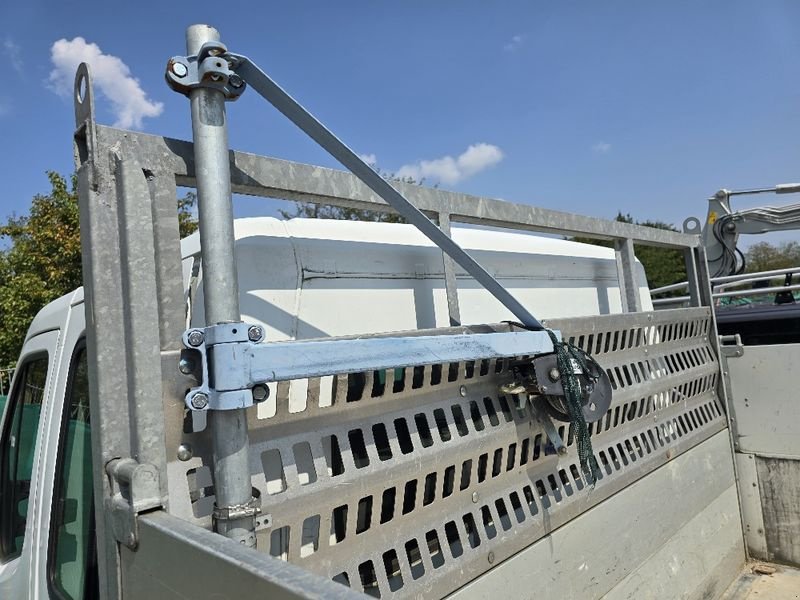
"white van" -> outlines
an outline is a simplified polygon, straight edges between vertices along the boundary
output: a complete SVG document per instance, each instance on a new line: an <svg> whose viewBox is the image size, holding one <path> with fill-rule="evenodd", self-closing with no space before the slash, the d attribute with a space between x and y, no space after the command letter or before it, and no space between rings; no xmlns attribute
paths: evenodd
<svg viewBox="0 0 800 600"><path fill-rule="evenodd" d="M19 360L0 429L0 598L96 598L98 593L87 371L84 338L86 322L82 288L43 307L30 326ZM296 219L252 218L235 221L237 260L242 320L263 323L269 341L449 326L441 252L411 225ZM531 307L541 318L585 316L616 313L621 310L614 250L547 237L474 229L455 229L453 238L476 258L525 305ZM458 278L459 298L464 323L491 323L512 317L491 295L465 275ZM195 234L182 241L184 284L192 324L203 325L202 267L199 263L199 236ZM653 309L646 286L640 290L645 310ZM646 281L639 263L639 281Z"/></svg>

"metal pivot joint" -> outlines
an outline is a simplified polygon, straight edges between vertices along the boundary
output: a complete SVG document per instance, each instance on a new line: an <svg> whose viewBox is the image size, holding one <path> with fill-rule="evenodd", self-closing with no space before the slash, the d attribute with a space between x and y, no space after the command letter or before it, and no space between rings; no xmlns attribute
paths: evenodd
<svg viewBox="0 0 800 600"><path fill-rule="evenodd" d="M252 347L263 339L264 334L262 326L237 322L190 329L183 333L184 355L181 361L187 361L194 366L200 385L189 390L185 397L185 402L188 409L196 411L217 410L232 410L246 408L269 398L269 388L257 382L251 382L247 376L248 357L252 354Z"/></svg>
<svg viewBox="0 0 800 600"><path fill-rule="evenodd" d="M246 89L246 84L242 78L231 69L226 46L220 42L212 41L203 44L196 56L176 56L169 59L166 70L165 76L167 83L171 89L187 96L191 90L202 87L218 90L222 92L226 100L232 101L238 99Z"/></svg>

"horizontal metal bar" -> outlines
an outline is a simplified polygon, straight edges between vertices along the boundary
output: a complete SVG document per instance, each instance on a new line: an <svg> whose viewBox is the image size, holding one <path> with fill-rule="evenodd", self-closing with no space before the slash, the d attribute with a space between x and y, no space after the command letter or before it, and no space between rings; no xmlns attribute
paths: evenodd
<svg viewBox="0 0 800 600"><path fill-rule="evenodd" d="M234 55L237 62L233 68L252 88L290 120L392 207L407 221L412 224L440 248L487 290L527 327L534 329L542 329L542 325L521 303L486 270L415 206L317 119L248 58Z"/></svg>
<svg viewBox="0 0 800 600"><path fill-rule="evenodd" d="M411 184L395 182L396 188L420 210L431 215L443 212L450 214L452 222L470 223L502 228L611 240L629 238L639 244L675 248L698 247L699 236L580 215ZM234 193L391 213L390 207L352 174L343 171L240 152L231 151L230 158L232 188ZM161 167L174 173L178 185L195 187L195 169L192 146L189 142L97 125L97 138L102 150L118 144L122 147L134 149L144 168Z"/></svg>
<svg viewBox="0 0 800 600"><path fill-rule="evenodd" d="M661 306L665 306L677 304L680 304L691 301L691 297L687 295L687 296L672 297L662 298L656 298L652 299L652 303L654 307Z"/></svg>
<svg viewBox="0 0 800 600"><path fill-rule="evenodd" d="M751 282L776 278L788 274L800 273L800 266L790 268L766 271L754 273L745 273L737 275L725 276L717 277L710 280L713 287L719 284L733 282ZM649 290L651 295L655 295L671 291L675 291L686 288L688 284L685 281Z"/></svg>
<svg viewBox="0 0 800 600"><path fill-rule="evenodd" d="M741 296L746 296L767 295L785 291L791 291L800 290L800 284L785 286L780 286L765 288L738 290L727 292L714 293L713 298L721 298Z"/></svg>
<svg viewBox="0 0 800 600"><path fill-rule="evenodd" d="M254 384L322 376L399 368L408 366L447 363L506 357L529 356L553 352L553 345L546 331L524 331L517 332L464 335L371 338L357 340L330 340L275 342L250 345L244 361L225 360L226 346L230 346L231 355L242 354L238 344L222 344L214 346L213 380L216 391L241 390L243 377Z"/></svg>

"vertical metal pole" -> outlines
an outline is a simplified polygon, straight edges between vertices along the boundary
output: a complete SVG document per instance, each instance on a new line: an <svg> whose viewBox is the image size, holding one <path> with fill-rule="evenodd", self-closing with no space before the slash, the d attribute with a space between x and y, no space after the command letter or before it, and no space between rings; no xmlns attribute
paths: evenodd
<svg viewBox="0 0 800 600"><path fill-rule="evenodd" d="M615 251L622 308L622 312L640 312L642 309L641 299L636 274L636 262L633 241L629 238L615 241Z"/></svg>
<svg viewBox="0 0 800 600"><path fill-rule="evenodd" d="M461 320L458 296L457 282L455 269L456 265L454 260L444 251L442 252L446 294L450 325L455 326L461 325ZM451 237L450 213L443 213L438 214L438 220L440 229L449 237Z"/></svg>
<svg viewBox="0 0 800 600"><path fill-rule="evenodd" d="M698 258L694 248L686 248L684 251L685 264L687 275L688 292L690 297L689 306L694 307L699 307L703 305L702 298L702 291L698 277Z"/></svg>
<svg viewBox="0 0 800 600"><path fill-rule="evenodd" d="M234 235L225 100L223 92L203 87L191 90L190 95L198 200L198 215L202 255L204 305L207 325L240 321L239 294L234 251ZM209 421L213 442L214 482L217 509L223 514L229 509L245 505L253 498L249 466L246 410L240 410L210 411ZM255 545L255 519L251 516L232 519L215 519L215 527L219 533L251 546ZM192 25L187 30L187 54L196 56L204 42L219 41L219 31L206 25Z"/></svg>

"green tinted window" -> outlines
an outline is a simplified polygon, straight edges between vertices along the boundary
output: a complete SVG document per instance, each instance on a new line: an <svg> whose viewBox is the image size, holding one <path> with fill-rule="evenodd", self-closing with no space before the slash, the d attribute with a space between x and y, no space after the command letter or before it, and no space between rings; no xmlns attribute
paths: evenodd
<svg viewBox="0 0 800 600"><path fill-rule="evenodd" d="M41 356L28 360L21 368L10 398L0 448L0 549L5 559L17 557L22 549L28 511L34 453L37 445L37 435L43 400L48 366L48 357Z"/></svg>
<svg viewBox="0 0 800 600"><path fill-rule="evenodd" d="M97 582L93 494L92 481L91 440L86 350L80 347L73 360L61 434L52 516L49 557L51 587L57 596L74 600L97 597Z"/></svg>

